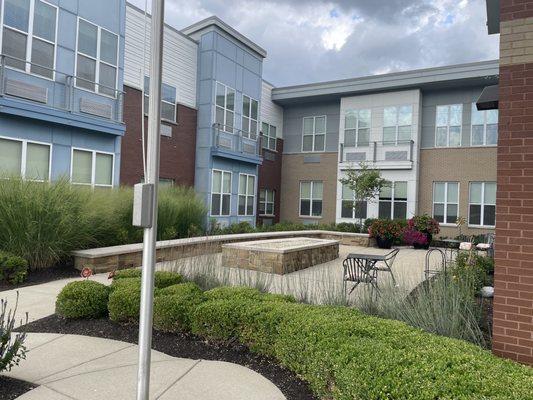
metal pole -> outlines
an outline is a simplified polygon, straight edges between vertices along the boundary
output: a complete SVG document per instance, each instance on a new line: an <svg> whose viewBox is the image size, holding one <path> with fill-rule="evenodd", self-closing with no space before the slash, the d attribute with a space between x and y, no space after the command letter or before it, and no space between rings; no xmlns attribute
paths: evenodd
<svg viewBox="0 0 533 400"><path fill-rule="evenodd" d="M142 279L139 332L139 361L137 385L137 400L149 400L149 394L152 330L154 279L157 231L157 200L159 173L160 145L160 115L163 35L164 19L164 0L152 0L151 48L150 71L150 89L148 123L147 158L147 173L145 179L146 183L154 185L152 207L152 227L144 229L142 268Z"/></svg>

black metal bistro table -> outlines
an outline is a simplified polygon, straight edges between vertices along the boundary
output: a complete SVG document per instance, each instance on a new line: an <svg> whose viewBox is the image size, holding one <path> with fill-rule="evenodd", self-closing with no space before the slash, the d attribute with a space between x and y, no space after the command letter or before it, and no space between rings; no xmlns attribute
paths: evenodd
<svg viewBox="0 0 533 400"><path fill-rule="evenodd" d="M385 261L387 254L383 255L378 254L358 253L349 253L347 258L355 259L356 263L365 271L367 272L374 268L378 262Z"/></svg>

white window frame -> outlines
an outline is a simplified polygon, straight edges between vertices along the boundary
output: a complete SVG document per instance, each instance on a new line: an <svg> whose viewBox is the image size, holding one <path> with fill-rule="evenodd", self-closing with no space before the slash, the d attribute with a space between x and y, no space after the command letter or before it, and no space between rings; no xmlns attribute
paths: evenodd
<svg viewBox="0 0 533 400"><path fill-rule="evenodd" d="M239 173L239 179L237 205L237 216L255 216L255 212L256 194L255 196L256 188L256 176L252 174ZM245 197L245 211L243 215L239 211L240 197ZM248 180L253 178L253 193L251 194L248 193ZM241 176L245 177L246 186L245 187L244 194L241 194ZM248 208L250 200L249 197L252 197L251 201L252 203L252 212L250 215L248 212Z"/></svg>
<svg viewBox="0 0 533 400"><path fill-rule="evenodd" d="M31 140L21 139L4 136L0 136L0 139L6 140L10 140L16 142L22 142L21 157L21 168L20 175L22 179L30 181L39 182L45 182L51 180L51 169L52 163L53 145L50 143L43 142ZM48 178L44 180L27 179L26 176L27 149L28 144L44 145L49 147L49 157L48 174Z"/></svg>
<svg viewBox="0 0 533 400"><path fill-rule="evenodd" d="M176 90L176 94L175 103L174 103L161 99L161 103L171 104L174 108L174 116L173 120L171 120L161 117L161 121L169 122L174 124L177 123L177 87L176 87L164 82L161 83L168 86ZM148 106L149 104L149 98L150 96L148 92L143 88L143 102L146 98L148 101ZM150 108L143 105L144 111L144 115L148 117L148 108ZM144 76L149 80L151 78L148 76ZM143 84L144 86L145 79L143 79Z"/></svg>
<svg viewBox="0 0 533 400"><path fill-rule="evenodd" d="M98 187L113 188L115 180L115 153L84 148L76 147L71 147L70 172L70 180L71 184L76 185L85 186L89 186L93 188ZM77 183L72 181L73 171L73 156L75 150L79 151L83 151L92 153L91 178L91 183ZM112 155L112 164L111 185L103 184L95 184L96 166L96 154Z"/></svg>
<svg viewBox="0 0 533 400"><path fill-rule="evenodd" d="M260 213L259 211L262 207L259 207L258 214L261 216L266 216L271 217L275 216L275 202L276 190L272 189L265 188L261 189L260 188L259 203L260 205L264 205L264 207L265 213ZM273 197L273 201L272 202L268 201L268 193L272 193ZM267 211L269 203L270 204L272 205L272 213L268 213ZM265 192L264 201L261 201L261 192Z"/></svg>
<svg viewBox="0 0 533 400"><path fill-rule="evenodd" d="M435 109L435 124L434 147L436 148L462 147L463 122L464 112L464 108L462 103L454 103L456 104L451 104L437 105ZM455 146L450 146L450 127L455 127L458 125L450 125L450 108L453 106L461 106L461 120L459 126L459 144ZM446 139L446 145L442 146L438 145L437 143L438 128L443 128L441 127L446 127L446 131L447 135ZM442 125L438 125L438 112L439 108L444 108L445 106L447 109L447 126Z"/></svg>
<svg viewBox="0 0 533 400"><path fill-rule="evenodd" d="M471 116L470 144L471 147L496 147L498 143L494 144L487 144L487 125L497 125L497 139L499 132L499 121L495 124L487 124L487 110L477 111L479 112L483 112L483 116L484 121L482 126L483 126L483 144L473 144L473 127L480 124L473 124L473 115L475 110L477 112L476 103L472 103ZM497 109L496 112L500 112Z"/></svg>
<svg viewBox="0 0 533 400"><path fill-rule="evenodd" d="M277 126L276 126L262 120L261 125L261 131L263 135L263 140L262 147L271 151L277 152ZM270 133L273 127L276 131L276 136L271 136ZM270 141L273 140L274 142L274 148L270 148ZM267 126L267 130L266 133L263 127L265 125ZM265 145L266 142L266 147Z"/></svg>
<svg viewBox="0 0 533 400"><path fill-rule="evenodd" d="M120 35L117 34L94 23L88 20L78 16L76 26L76 42L75 63L74 84L77 89L93 93L110 98L117 99L118 87L120 44ZM97 27L97 50L96 58L79 51L78 47L79 41L79 28L80 20ZM78 72L78 55L88 58L95 61L95 82L94 80L95 89L92 90L79 86L77 81L78 77L77 70ZM101 33L103 30L117 37L117 66L101 60L100 56L101 52ZM100 84L99 80L100 76L100 63L114 68L116 72L115 77L115 82L114 95L108 95L110 94L100 92ZM103 90L113 90L109 87L105 86Z"/></svg>
<svg viewBox="0 0 533 400"><path fill-rule="evenodd" d="M398 203L405 203L406 207L406 217L407 219L408 192L409 182L405 180L398 180L396 181L391 181L391 201L390 199L391 207L390 220L395 220L394 216L395 206ZM406 183L406 200L400 200L396 199L396 183ZM381 200L380 196L380 192L378 195L378 219L379 217L379 206L381 202L389 202L389 200Z"/></svg>
<svg viewBox="0 0 533 400"><path fill-rule="evenodd" d="M256 140L259 132L259 126L258 122L259 118L259 101L247 95L242 94L242 102L243 106L242 108L244 112L244 100L245 97L249 99L249 105L248 110L249 116L244 115L244 113L241 116L241 122L243 118L248 118L248 126L246 131L243 125L241 128L243 135L242 136L252 140ZM257 102L257 119L252 118L252 102ZM251 128L253 123L255 123L256 127L255 137L252 137L253 133L251 132Z"/></svg>
<svg viewBox="0 0 533 400"><path fill-rule="evenodd" d="M327 124L327 115L317 115L315 116L306 116L302 118L302 146L301 148L303 153L307 153L326 152ZM304 134L305 123L305 119L313 119L313 134ZM324 149L320 150L316 150L316 135L324 135ZM316 118L324 118L324 132L316 133ZM304 150L304 140L305 136L312 136L313 139L312 144L312 150Z"/></svg>
<svg viewBox="0 0 533 400"><path fill-rule="evenodd" d="M356 220L360 219L364 220L368 218L368 200L364 200L360 203L364 203L366 217L360 217L356 215L356 204L357 202L355 197L355 193L353 190L347 189L350 190L352 195L350 199L345 199L343 196L343 188L344 184L341 184L341 194L340 215L341 219L346 220ZM351 217L344 217L342 214L343 206L343 202L345 202L346 201L351 201L352 203L352 207L351 211L352 215Z"/></svg>
<svg viewBox="0 0 533 400"><path fill-rule="evenodd" d="M221 108L224 112L224 121L223 126L221 126L222 131L229 133L234 133L235 127L236 109L235 111L236 105L236 90L233 88L218 81L215 81L214 102L214 110L213 121L217 122L216 121L216 112L217 108ZM217 92L217 86L220 85L224 87L224 107L218 106L216 102ZM234 92L234 108L235 109L231 110L227 108L227 103L228 89ZM228 111L233 113L233 118L231 131L227 130L227 113Z"/></svg>
<svg viewBox="0 0 533 400"><path fill-rule="evenodd" d="M400 144L404 144L411 140L413 136L413 118L414 110L412 104L404 104L402 105L395 105L387 106L383 107L382 128L382 139L381 143L384 145L393 146L397 146ZM410 107L411 111L411 124L407 125L400 125L399 123L400 107ZM385 125L385 109L394 107L395 111L395 125ZM399 131L401 127L410 127L410 139L406 141L407 140L399 140ZM394 142L385 140L385 128L392 128L395 127L395 138Z"/></svg>
<svg viewBox="0 0 533 400"><path fill-rule="evenodd" d="M233 173L229 171L218 169L211 169L211 188L210 203L209 205L210 209L209 211L211 216L216 217L224 217L231 216L232 195ZM213 188L214 186L214 172L221 172L221 192L214 192ZM219 204L220 214L213 214L212 211L213 194L220 194L220 199ZM223 206L222 208L223 202L223 195L229 195L229 214L222 214ZM224 177L225 173L230 175L230 189L229 193L223 192L223 187Z"/></svg>
<svg viewBox="0 0 533 400"><path fill-rule="evenodd" d="M3 47L3 36L4 28L8 29L26 36L26 57L24 70L11 66L4 66L7 68L12 70L25 72L27 74L51 81L54 81L56 73L57 51L59 12L59 7L45 0L38 0L52 7L56 9L55 16L55 41L53 42L38 36L33 36L33 28L35 7L35 3L37 0L30 0L28 27L28 32L25 32L10 26L4 25L5 5L5 1L2 1L1 10L0 33L0 52ZM54 48L53 53L53 58L52 77L50 78L31 71L32 46L34 38L38 40L51 44ZM41 68L47 69L43 65Z"/></svg>
<svg viewBox="0 0 533 400"><path fill-rule="evenodd" d="M370 137L372 130L372 109L368 108L363 108L361 109L349 110L345 113L344 118L344 135L343 142L344 148L365 148L370 146ZM360 113L363 111L368 111L370 115L369 125L368 128L360 128ZM364 145L359 145L359 129L368 129L369 133L368 144ZM346 131L355 129L355 146L346 146ZM346 117L351 114L355 114L357 119L356 122L356 128L346 128Z"/></svg>
<svg viewBox="0 0 533 400"><path fill-rule="evenodd" d="M485 197L484 199L485 191L485 187L487 183L493 183L496 185L498 184L494 181L470 181L469 184L469 188L468 211L468 226L475 228L495 228L495 225L487 225L483 223L485 222L484 207L487 205L496 206L496 201L492 204L485 203ZM470 192L472 183L481 183L482 185L481 199L481 203L471 203ZM481 224L470 224L470 205L480 205L480 214Z"/></svg>
<svg viewBox="0 0 533 400"><path fill-rule="evenodd" d="M299 217L304 218L315 218L317 219L322 218L324 209L324 182L320 180L312 181L314 180L304 180L299 182ZM322 183L322 198L313 198L313 186L317 183ZM302 191L301 188L303 183L310 183L310 198L302 198L301 195ZM316 199L316 201L320 200L322 203L322 209L320 215L313 215L313 203ZM309 200L310 202L309 215L302 214L301 209L301 204L302 200Z"/></svg>
<svg viewBox="0 0 533 400"><path fill-rule="evenodd" d="M456 226L456 222L446 222L448 218L448 205L457 205L457 218L461 218L460 209L460 191L461 187L460 182L456 181L433 181L432 204L432 217L435 218L435 204L443 204L444 208L444 222L440 222L440 225L447 226ZM435 202L435 192L437 184L445 184L444 202ZM457 202L448 202L448 188L449 184L457 184Z"/></svg>

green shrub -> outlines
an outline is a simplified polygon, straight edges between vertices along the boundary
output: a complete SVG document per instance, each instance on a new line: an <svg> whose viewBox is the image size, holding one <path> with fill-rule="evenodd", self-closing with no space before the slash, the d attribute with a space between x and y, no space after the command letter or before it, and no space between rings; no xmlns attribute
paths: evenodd
<svg viewBox="0 0 533 400"><path fill-rule="evenodd" d="M124 269L115 271L113 278L114 283L115 282L122 279L137 278L141 278L142 276L142 270L139 268L127 268L129 269Z"/></svg>
<svg viewBox="0 0 533 400"><path fill-rule="evenodd" d="M233 287L229 286L221 286L210 290L205 293L207 300L214 300L237 299L243 299L261 301L295 302L294 296L269 293L263 293L256 289L244 286L237 286Z"/></svg>
<svg viewBox="0 0 533 400"><path fill-rule="evenodd" d="M23 283L26 279L28 271L28 264L26 260L21 257L16 256L12 254L0 251L0 282L4 282L10 284L15 285Z"/></svg>
<svg viewBox="0 0 533 400"><path fill-rule="evenodd" d="M468 287L475 292L479 291L481 287L492 283L492 277L494 270L494 262L492 258L484 255L479 255L474 252L460 251L450 269L450 272L454 280Z"/></svg>
<svg viewBox="0 0 533 400"><path fill-rule="evenodd" d="M170 332L183 331L188 331L190 328L190 316L198 305L205 301L205 297L201 289L195 283L185 283L167 287L161 290L156 297L154 301L154 328L158 330Z"/></svg>
<svg viewBox="0 0 533 400"><path fill-rule="evenodd" d="M60 292L56 300L56 313L66 318L98 318L106 315L110 290L108 286L91 280L85 280L68 283Z"/></svg>
<svg viewBox="0 0 533 400"><path fill-rule="evenodd" d="M109 296L108 309L110 319L116 322L131 322L138 321L140 310L141 286L141 282L140 278L125 278L113 282L111 294Z"/></svg>
<svg viewBox="0 0 533 400"><path fill-rule="evenodd" d="M156 271L154 275L154 286L157 288L162 288L173 285L178 284L183 282L183 278L180 274L168 271ZM124 279L139 278L139 283L142 276L142 270L139 268L130 268L116 271L114 277L113 276L114 283Z"/></svg>

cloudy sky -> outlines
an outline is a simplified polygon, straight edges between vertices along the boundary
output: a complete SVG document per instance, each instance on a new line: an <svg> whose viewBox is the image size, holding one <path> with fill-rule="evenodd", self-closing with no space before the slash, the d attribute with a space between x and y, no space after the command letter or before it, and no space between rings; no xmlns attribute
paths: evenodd
<svg viewBox="0 0 533 400"><path fill-rule="evenodd" d="M487 35L485 0L333 0L329 1L313 0L166 0L166 22L179 30L210 15L216 15L268 51L268 56L264 63L264 78L277 86L300 84L460 63L493 59L498 57L498 35ZM143 9L146 0L129 0Z"/></svg>

